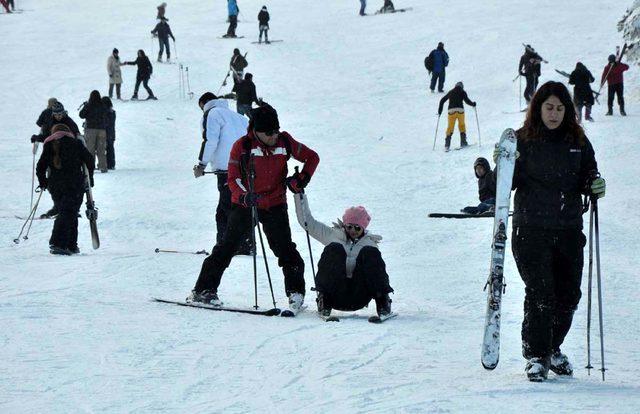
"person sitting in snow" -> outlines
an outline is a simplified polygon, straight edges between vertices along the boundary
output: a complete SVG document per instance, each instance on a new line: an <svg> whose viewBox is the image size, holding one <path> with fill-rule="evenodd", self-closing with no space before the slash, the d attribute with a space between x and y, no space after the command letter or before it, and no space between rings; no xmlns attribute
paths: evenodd
<svg viewBox="0 0 640 414"><path fill-rule="evenodd" d="M480 157L474 163L474 170L475 174L478 179L478 188L480 204L476 206L469 206L462 209L461 212L469 214L481 214L494 209L495 208L496 186L496 178L494 173L491 169L490 165L487 159Z"/></svg>
<svg viewBox="0 0 640 414"><path fill-rule="evenodd" d="M305 228L309 235L326 246L320 258L315 282L317 293L317 307L321 316L328 317L333 309L345 311L356 311L366 306L374 298L378 315L385 316L391 314L391 300L388 293L394 292L390 285L385 263L378 248L382 237L365 231L371 219L365 208L361 206L348 208L344 213L342 219L330 226L318 221L312 216L306 194L298 193L294 195L297 219L300 225Z"/></svg>
<svg viewBox="0 0 640 414"><path fill-rule="evenodd" d="M380 13L388 13L396 11L392 1L390 0L385 0L383 5L381 9L380 8Z"/></svg>

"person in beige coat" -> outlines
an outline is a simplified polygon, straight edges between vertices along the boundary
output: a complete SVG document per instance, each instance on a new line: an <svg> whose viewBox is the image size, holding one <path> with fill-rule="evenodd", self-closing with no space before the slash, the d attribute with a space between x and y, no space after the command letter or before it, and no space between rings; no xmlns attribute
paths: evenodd
<svg viewBox="0 0 640 414"><path fill-rule="evenodd" d="M390 286L385 263L378 248L382 237L365 231L371 219L365 208L361 206L348 208L344 213L342 219L330 226L316 220L310 212L307 194L299 193L294 195L297 219L301 226L315 239L325 246L319 261L315 284L317 292L318 312L323 316L329 316L332 309L347 311L354 311L365 307L374 298L379 316L385 316L391 313L391 300L388 294L394 291Z"/></svg>
<svg viewBox="0 0 640 414"><path fill-rule="evenodd" d="M119 52L117 48L114 48L111 56L109 56L107 63L107 69L109 77L109 98L113 98L113 89L115 84L117 100L121 100L121 92L122 76L120 67L122 64L119 57Z"/></svg>

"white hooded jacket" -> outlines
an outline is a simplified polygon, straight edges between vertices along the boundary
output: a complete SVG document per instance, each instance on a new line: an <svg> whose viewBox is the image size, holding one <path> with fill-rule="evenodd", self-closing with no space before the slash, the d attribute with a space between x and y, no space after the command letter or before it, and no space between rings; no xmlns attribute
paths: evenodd
<svg viewBox="0 0 640 414"><path fill-rule="evenodd" d="M231 148L236 141L247 133L248 123L247 118L233 111L229 110L227 101L223 99L216 99L208 102L203 106L204 114L201 126L203 140L199 156L199 164L205 166L212 162L214 171L227 171Z"/></svg>

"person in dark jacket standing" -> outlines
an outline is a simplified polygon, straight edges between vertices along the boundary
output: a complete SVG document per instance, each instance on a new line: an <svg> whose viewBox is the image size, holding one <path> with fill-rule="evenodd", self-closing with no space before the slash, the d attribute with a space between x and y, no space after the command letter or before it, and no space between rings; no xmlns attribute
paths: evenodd
<svg viewBox="0 0 640 414"><path fill-rule="evenodd" d="M51 131L54 125L59 124L63 124L67 126L76 138L79 136L79 129L77 125L69 116L62 103L56 101L52 106L52 108L44 111L41 115L37 122L41 128L41 133L38 135L33 135L31 138L31 142L43 142L52 133Z"/></svg>
<svg viewBox="0 0 640 414"><path fill-rule="evenodd" d="M479 156L474 163L474 171L475 175L478 180L478 189L480 205L474 206L469 206L462 209L461 212L469 214L481 214L494 209L495 205L496 191L496 178L494 173L491 169L490 165L487 159Z"/></svg>
<svg viewBox="0 0 640 414"><path fill-rule="evenodd" d="M617 96L618 104L620 109L620 113L622 116L626 116L624 99L624 85L623 72L629 69L628 65L622 63L618 60L616 60L616 56L612 54L608 58L608 62L603 71L601 79L601 86L606 82L608 83L608 95L607 99L608 109L607 116L611 116L613 113L613 108L614 96Z"/></svg>
<svg viewBox="0 0 640 414"><path fill-rule="evenodd" d="M98 167L102 173L108 172L107 165L106 151L107 139L106 131L107 125L108 109L104 106L99 92L95 90L90 93L89 101L84 103L80 112L79 116L85 120L85 140L87 148L92 155L96 155L98 159Z"/></svg>
<svg viewBox="0 0 640 414"><path fill-rule="evenodd" d="M439 117L442 113L444 104L447 100L449 101L448 110L448 126L446 131L445 146L445 150L448 151L450 147L451 139L456 121L458 122L458 126L460 133L461 147L465 147L469 145L466 139L466 129L464 109L464 102L473 107L476 107L476 102L470 100L465 90L462 82L457 82L454 88L447 93L440 101L438 111Z"/></svg>
<svg viewBox="0 0 640 414"><path fill-rule="evenodd" d="M162 63L162 55L166 46L167 63L170 61L170 47L169 38L170 36L175 43L175 38L168 23L167 23L166 19L161 19L154 28L151 32L151 34L158 37L159 45L159 51L157 61Z"/></svg>
<svg viewBox="0 0 640 414"><path fill-rule="evenodd" d="M285 280L285 289L291 309L299 310L303 303L305 290L304 271L304 262L292 240L287 210L286 191L287 187L295 193L300 192L309 182L319 162L318 154L296 140L286 132L281 132L277 112L271 106L265 105L253 110L247 135L236 141L231 150L228 168L228 186L231 191L233 207L227 223L227 228L222 242L215 245L211 255L205 259L198 279L187 301L209 303L215 306L222 306L217 291L224 271L228 266L238 246L252 229L252 208L256 206L257 218L262 224L270 247L278 258L278 264L282 268ZM287 161L290 156L304 164L302 171L287 178ZM249 191L248 171L253 163L255 176L253 191Z"/></svg>
<svg viewBox="0 0 640 414"><path fill-rule="evenodd" d="M582 108L585 107L585 119L588 121L593 121L591 114L591 109L594 103L594 96L590 84L596 80L588 69L581 62L577 62L576 67L569 77L569 84L574 85L574 95L573 100L576 112L578 123L581 123L582 112Z"/></svg>
<svg viewBox="0 0 640 414"><path fill-rule="evenodd" d="M261 43L263 34L264 32L265 40L265 44L269 44L268 36L269 24L270 16L268 11L266 5L262 7L262 8L258 15L259 27L259 43Z"/></svg>
<svg viewBox="0 0 640 414"><path fill-rule="evenodd" d="M525 52L521 57L519 64L519 74L525 77L526 81L526 85L524 93L524 97L528 105L531 100L533 95L537 89L539 77L541 76L541 63L546 61L539 55L535 51L530 45L525 45Z"/></svg>
<svg viewBox="0 0 640 414"><path fill-rule="evenodd" d="M258 106L260 103L257 96L255 84L253 82L253 75L250 73L246 73L243 80L238 81L231 90L236 93L237 105L237 113L250 117L251 115L252 103L255 102Z"/></svg>
<svg viewBox="0 0 640 414"><path fill-rule="evenodd" d="M106 154L107 168L110 170L115 170L115 154L114 145L116 137L115 127L116 117L116 112L113 108L112 100L106 96L101 99L103 104L107 110L106 135Z"/></svg>
<svg viewBox="0 0 640 414"><path fill-rule="evenodd" d="M233 72L234 83L236 83L243 78L244 69L249 65L245 57L241 54L239 48L234 48L232 57L230 61L230 67Z"/></svg>
<svg viewBox="0 0 640 414"><path fill-rule="evenodd" d="M599 198L605 196L605 181L599 177L593 148L577 121L569 92L562 83L550 81L544 84L534 95L523 126L517 132L518 139L513 184L515 190L513 223L512 250L519 273L525 284L524 319L522 326L522 355L527 359L526 372L530 381L545 381L549 368L558 375L572 375L572 367L567 357L560 348L571 326L573 315L579 303L583 264L583 249L587 240L583 233L583 207L581 196L586 195ZM494 161L500 151L495 150Z"/></svg>
<svg viewBox="0 0 640 414"><path fill-rule="evenodd" d="M157 100L152 91L148 85L148 82L151 76L153 71L153 67L147 56L145 54L143 50L138 50L138 55L136 61L130 61L122 63L125 65L136 65L137 67L136 82L133 95L131 99L134 100L138 100L138 92L141 82L149 95L147 99L152 100Z"/></svg>
<svg viewBox="0 0 640 414"><path fill-rule="evenodd" d="M430 85L431 92L435 92L436 84L438 85L438 92L444 92L444 85L446 72L446 68L449 63L449 57L447 52L445 51L443 42L439 42L437 48L431 51L427 59L432 60L432 75Z"/></svg>
<svg viewBox="0 0 640 414"><path fill-rule="evenodd" d="M70 131L66 125L58 124L52 128L53 133L46 139L41 156L37 164L36 172L40 188L49 191L59 211L54 223L53 229L49 243L51 254L69 255L80 253L77 243L78 231L78 214L83 198L86 180L83 166L86 165L89 173L89 183L93 186L94 157L85 147Z"/></svg>

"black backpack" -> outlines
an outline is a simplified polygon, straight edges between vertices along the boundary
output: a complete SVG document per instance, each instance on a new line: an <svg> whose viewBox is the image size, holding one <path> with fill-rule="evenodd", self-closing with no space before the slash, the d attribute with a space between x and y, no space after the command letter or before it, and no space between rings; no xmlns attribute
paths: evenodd
<svg viewBox="0 0 640 414"><path fill-rule="evenodd" d="M425 58L424 63L426 70L430 73L433 71L434 65L433 53L431 53Z"/></svg>

